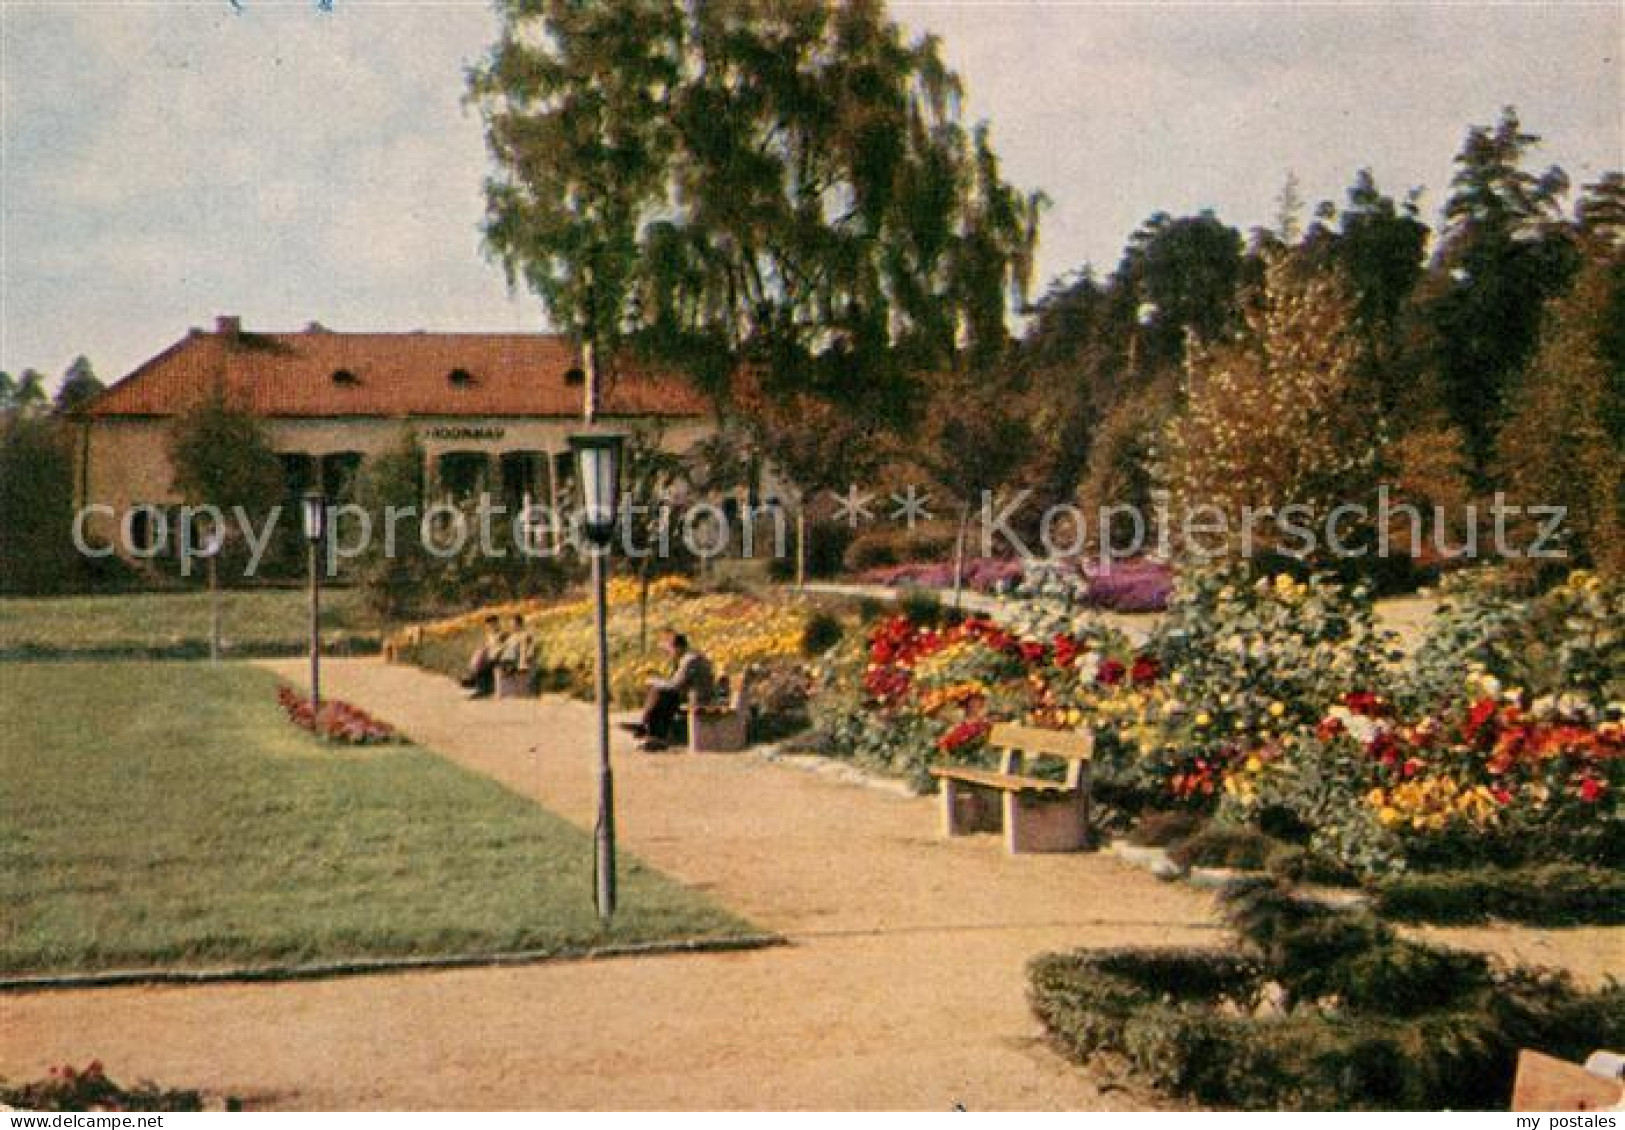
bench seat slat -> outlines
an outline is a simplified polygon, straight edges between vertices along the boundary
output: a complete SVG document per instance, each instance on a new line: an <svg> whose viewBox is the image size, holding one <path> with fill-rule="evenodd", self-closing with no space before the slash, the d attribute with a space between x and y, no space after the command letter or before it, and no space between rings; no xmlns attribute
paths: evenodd
<svg viewBox="0 0 1625 1130"><path fill-rule="evenodd" d="M929 770L933 776L1012 791L1051 791L1064 793L1074 791L1066 782L1033 777L1001 773L997 771L958 767L933 767Z"/></svg>

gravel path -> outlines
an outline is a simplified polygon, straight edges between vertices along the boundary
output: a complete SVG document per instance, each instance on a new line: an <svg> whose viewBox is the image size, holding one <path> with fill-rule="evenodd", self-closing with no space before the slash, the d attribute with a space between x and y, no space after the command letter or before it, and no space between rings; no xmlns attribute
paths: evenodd
<svg viewBox="0 0 1625 1130"><path fill-rule="evenodd" d="M1051 1054L1025 1004L1023 966L1038 951L1087 945L1210 944L1218 940L1209 894L1165 883L1106 855L1006 857L991 836L948 842L937 839L935 803L737 755L639 755L626 746L617 750L617 809L621 843L648 862L790 940L791 945L746 953L622 959L272 985L106 989L0 997L0 1074L15 1078L41 1075L49 1064L101 1057L114 1075L243 1095L251 1105L310 1108L671 1108L1094 1109L1144 1106L1147 1096L1103 1083ZM324 668L325 688L392 721L417 740L587 826L593 810L590 707L561 699L470 703L445 679L371 660L341 660ZM299 661L269 664L298 680Z"/></svg>

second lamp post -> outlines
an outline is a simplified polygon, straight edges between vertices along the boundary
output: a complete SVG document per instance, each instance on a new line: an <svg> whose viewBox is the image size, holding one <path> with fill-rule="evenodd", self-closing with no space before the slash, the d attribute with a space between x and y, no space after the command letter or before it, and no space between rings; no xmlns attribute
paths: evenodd
<svg viewBox="0 0 1625 1130"><path fill-rule="evenodd" d="M318 491L312 491L303 497L303 529L308 544L309 568L309 633L310 699L313 716L321 707L320 680L320 569L321 547L326 534L328 507L326 498Z"/></svg>

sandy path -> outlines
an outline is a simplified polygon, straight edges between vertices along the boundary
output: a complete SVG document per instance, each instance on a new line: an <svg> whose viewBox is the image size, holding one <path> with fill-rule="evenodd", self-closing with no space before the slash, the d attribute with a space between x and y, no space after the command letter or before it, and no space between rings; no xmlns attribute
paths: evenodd
<svg viewBox="0 0 1625 1130"><path fill-rule="evenodd" d="M1006 857L988 836L949 843L937 839L934 804L740 756L638 755L627 748L616 763L621 843L652 864L793 941L791 946L747 953L567 963L278 985L99 990L0 997L0 1075L32 1077L53 1063L100 1056L116 1074L245 1095L255 1104L298 1107L683 1108L1101 1108L1139 1105L1143 1095L1107 1088L1046 1050L1024 1002L1023 963L1040 950L1102 944L1202 944L1216 941L1210 898L1186 885L1165 885L1104 855ZM325 677L330 691L385 716L420 741L586 825L593 806L590 708L570 701L467 703L447 680L368 660L330 662ZM272 666L297 679L298 661Z"/></svg>

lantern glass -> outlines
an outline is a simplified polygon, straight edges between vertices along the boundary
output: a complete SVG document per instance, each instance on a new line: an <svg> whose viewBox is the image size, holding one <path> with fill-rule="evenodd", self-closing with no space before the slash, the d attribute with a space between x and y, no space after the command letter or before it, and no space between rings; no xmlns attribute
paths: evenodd
<svg viewBox="0 0 1625 1130"><path fill-rule="evenodd" d="M325 535L325 527L327 516L327 501L319 492L310 492L303 497L303 526L306 539L312 542L320 541Z"/></svg>
<svg viewBox="0 0 1625 1130"><path fill-rule="evenodd" d="M624 437L617 434L596 433L570 436L570 445L575 456L585 530L588 538L598 546L607 545L612 537L617 518L620 466Z"/></svg>

